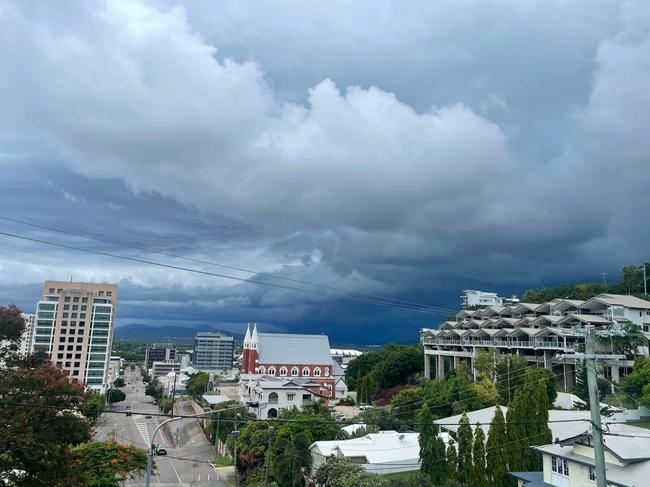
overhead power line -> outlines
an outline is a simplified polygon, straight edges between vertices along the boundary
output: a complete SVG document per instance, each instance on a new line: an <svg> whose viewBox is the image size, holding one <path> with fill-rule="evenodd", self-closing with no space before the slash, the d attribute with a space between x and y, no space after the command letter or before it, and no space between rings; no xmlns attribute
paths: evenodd
<svg viewBox="0 0 650 487"><path fill-rule="evenodd" d="M8 232L0 232L0 235L23 240L86 253L105 256L128 261L171 269L203 275L216 277L248 283L256 284L275 288L284 289L321 296L323 292L252 279L248 279L219 273L212 272L176 265L159 262L133 257L124 256L108 252L83 248L79 247L26 236ZM342 293L336 293L337 296L352 301L392 308L408 310L431 315L445 315L448 313L426 308L400 304L387 301L380 301Z"/></svg>
<svg viewBox="0 0 650 487"><path fill-rule="evenodd" d="M352 293L348 290L339 287L292 278L253 270L242 267L229 265L207 260L198 259L164 251L160 251L113 240L103 236L98 236L80 232L75 232L58 228L33 223L0 215L0 220L11 222L39 229L87 239L116 246L188 261L252 274L257 276L311 286L329 290L338 293L349 294L354 295L360 298L378 300L439 311L449 314L453 314L458 311L456 310L404 300L371 294L359 293Z"/></svg>

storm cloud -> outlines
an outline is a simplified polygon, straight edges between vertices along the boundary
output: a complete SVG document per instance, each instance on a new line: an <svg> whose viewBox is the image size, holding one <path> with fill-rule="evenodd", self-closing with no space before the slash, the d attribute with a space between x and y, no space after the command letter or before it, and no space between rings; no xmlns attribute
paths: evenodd
<svg viewBox="0 0 650 487"><path fill-rule="evenodd" d="M507 292L573 279L596 280L603 271L613 274L624 264L646 260L649 165L650 7L644 2L439 2L415 2L407 9L393 2L262 2L254 6L235 2L143 2L129 0L60 5L11 2L0 8L0 154L2 214L84 233L108 234L124 242L365 293L379 294L454 308L461 289L476 286ZM378 337L404 340L437 317L342 302L336 294L305 293L177 272L2 239L0 299L29 302L24 290L48 277L123 281L120 323L217 323L235 328L252 319L285 329L327 330L340 342L377 328ZM3 228L69 243L71 238L1 222ZM74 244L105 250L109 246L76 238ZM126 256L142 255L138 251L119 249ZM232 272L245 280L250 273Z"/></svg>

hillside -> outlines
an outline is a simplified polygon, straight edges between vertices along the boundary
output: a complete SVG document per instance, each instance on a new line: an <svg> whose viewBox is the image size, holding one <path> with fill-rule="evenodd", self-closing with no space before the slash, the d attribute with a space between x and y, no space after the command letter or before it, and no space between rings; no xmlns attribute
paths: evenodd
<svg viewBox="0 0 650 487"><path fill-rule="evenodd" d="M124 326L116 327L114 335L116 339L140 340L147 339L192 339L195 335L197 331L221 332L225 335L233 335L237 338L241 338L240 336L231 332L217 329L209 325L203 325L195 327L167 326L158 327L139 324L132 324Z"/></svg>

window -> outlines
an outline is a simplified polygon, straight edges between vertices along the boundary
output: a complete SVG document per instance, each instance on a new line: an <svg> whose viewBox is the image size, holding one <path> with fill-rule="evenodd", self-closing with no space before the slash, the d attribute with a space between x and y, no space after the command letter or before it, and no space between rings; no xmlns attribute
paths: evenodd
<svg viewBox="0 0 650 487"><path fill-rule="evenodd" d="M68 342L74 342L74 337L68 337Z"/></svg>
<svg viewBox="0 0 650 487"><path fill-rule="evenodd" d="M78 303L79 301L79 297L75 296L74 298L73 296L73 302Z"/></svg>
<svg viewBox="0 0 650 487"><path fill-rule="evenodd" d="M112 291L107 291L106 294L106 296L112 296Z"/></svg>
<svg viewBox="0 0 650 487"><path fill-rule="evenodd" d="M304 367L302 371L302 375L304 376L308 376L310 375L310 371L308 367Z"/></svg>
<svg viewBox="0 0 650 487"><path fill-rule="evenodd" d="M61 334L66 334L67 330L68 329L62 328L61 330ZM75 330L71 330L71 332L73 331Z"/></svg>
<svg viewBox="0 0 650 487"><path fill-rule="evenodd" d="M64 354L62 353L58 353L57 356L58 359L62 359L64 358Z"/></svg>
<svg viewBox="0 0 650 487"><path fill-rule="evenodd" d="M286 376L287 374L287 368L283 366L283 367L280 368L280 376Z"/></svg>
<svg viewBox="0 0 650 487"><path fill-rule="evenodd" d="M291 370L291 376L295 377L299 375L299 371L297 367L293 367Z"/></svg>
<svg viewBox="0 0 650 487"><path fill-rule="evenodd" d="M595 471L594 467L589 467L589 480L595 481L596 480Z"/></svg>
<svg viewBox="0 0 650 487"><path fill-rule="evenodd" d="M275 392L273 392L269 394L268 400L268 404L278 404L278 394Z"/></svg>
<svg viewBox="0 0 650 487"><path fill-rule="evenodd" d="M330 368L325 368L324 376L329 377L330 374L329 369Z"/></svg>
<svg viewBox="0 0 650 487"><path fill-rule="evenodd" d="M66 320L64 320L60 323L62 323L62 326L66 326L68 325L68 321Z"/></svg>
<svg viewBox="0 0 650 487"><path fill-rule="evenodd" d="M65 313L64 311L63 316L63 318L69 318L69 313Z"/></svg>
<svg viewBox="0 0 650 487"><path fill-rule="evenodd" d="M321 376L321 369L318 367L317 366L314 370L314 376L319 377Z"/></svg>
<svg viewBox="0 0 650 487"><path fill-rule="evenodd" d="M287 396L287 401L289 402L293 402L295 398L295 393L288 393Z"/></svg>
<svg viewBox="0 0 650 487"><path fill-rule="evenodd" d="M273 367L269 367L268 374L272 376L275 376L276 374L276 369Z"/></svg>
<svg viewBox="0 0 650 487"><path fill-rule="evenodd" d="M87 305L81 305L81 311L86 311L87 309Z"/></svg>
<svg viewBox="0 0 650 487"><path fill-rule="evenodd" d="M64 298L64 302L70 302L71 299L70 296L65 296Z"/></svg>
<svg viewBox="0 0 650 487"><path fill-rule="evenodd" d="M75 334L75 329L70 329L70 334ZM62 332L63 334L63 329Z"/></svg>
<svg viewBox="0 0 650 487"><path fill-rule="evenodd" d="M65 310L69 310L70 309L70 305L66 304L65 304L63 309Z"/></svg>
<svg viewBox="0 0 650 487"><path fill-rule="evenodd" d="M568 462L563 458L555 456L552 456L551 461L552 459L552 471L565 476L569 476L569 471Z"/></svg>
<svg viewBox="0 0 650 487"><path fill-rule="evenodd" d="M77 305L72 305L72 310L78 310L79 306Z"/></svg>
<svg viewBox="0 0 650 487"><path fill-rule="evenodd" d="M258 372L261 374L265 374L266 372L266 370L264 366L260 366L258 369Z"/></svg>
<svg viewBox="0 0 650 487"><path fill-rule="evenodd" d="M48 290L49 293L54 293L55 291L55 289L53 288L49 288L49 292Z"/></svg>
<svg viewBox="0 0 650 487"><path fill-rule="evenodd" d="M88 298L87 297L83 297L82 299L82 303L86 303L88 302Z"/></svg>
<svg viewBox="0 0 650 487"><path fill-rule="evenodd" d="M98 292L99 297L100 296L104 296L104 291L102 290Z"/></svg>

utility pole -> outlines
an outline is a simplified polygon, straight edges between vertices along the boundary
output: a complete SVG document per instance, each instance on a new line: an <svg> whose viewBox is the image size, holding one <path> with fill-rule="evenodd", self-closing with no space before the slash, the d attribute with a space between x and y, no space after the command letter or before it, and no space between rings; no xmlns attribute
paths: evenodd
<svg viewBox="0 0 650 487"><path fill-rule="evenodd" d="M172 399L171 416L173 419L174 415L174 407L175 397L176 387L177 371L174 371L174 377L172 395Z"/></svg>
<svg viewBox="0 0 650 487"><path fill-rule="evenodd" d="M234 439L234 457L233 461L234 465L235 483L235 486L238 487L239 483L238 481L237 460L237 440L239 436L240 432L238 430L238 421L241 417L240 413L235 414L234 429L231 433Z"/></svg>
<svg viewBox="0 0 650 487"><path fill-rule="evenodd" d="M269 475L270 459L271 445L274 429L273 431L273 427L269 427L268 431L267 432L268 437L267 452L266 459L265 478L264 487L268 487L268 479Z"/></svg>
<svg viewBox="0 0 650 487"><path fill-rule="evenodd" d="M590 405L595 464L595 471L597 487L607 487L606 473L601 422L600 407L597 383L595 346L597 337L595 327L590 327L587 331L585 346L585 364L587 377Z"/></svg>
<svg viewBox="0 0 650 487"><path fill-rule="evenodd" d="M220 440L219 436L220 416L220 411L217 411L217 419L216 428L215 441L215 445L217 449L217 454L221 455L220 454Z"/></svg>
<svg viewBox="0 0 650 487"><path fill-rule="evenodd" d="M585 353L561 354L560 357L565 358L575 358L584 359L587 376L587 383L589 395L595 466L596 483L597 487L607 487L606 471L601 421L599 397L598 394L596 364L597 359L608 359L612 360L625 359L625 355L604 354L596 355L596 344L598 337L626 336L626 332L619 328L597 331L593 325L588 325L583 329L575 329L575 335L585 335Z"/></svg>

